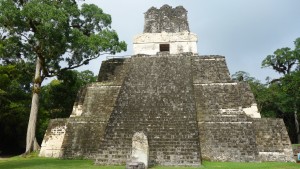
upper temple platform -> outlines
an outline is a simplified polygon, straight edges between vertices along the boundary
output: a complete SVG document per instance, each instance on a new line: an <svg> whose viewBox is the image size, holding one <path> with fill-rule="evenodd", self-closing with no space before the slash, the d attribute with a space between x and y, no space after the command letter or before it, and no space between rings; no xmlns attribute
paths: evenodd
<svg viewBox="0 0 300 169"><path fill-rule="evenodd" d="M189 33L189 26L187 18L187 10L182 6L178 6L174 8L168 5L164 5L159 9L152 7L145 13L145 18L144 33L160 33L164 32L171 33L181 32L188 31Z"/></svg>
<svg viewBox="0 0 300 169"><path fill-rule="evenodd" d="M158 9L152 6L145 14L145 18L144 33L135 36L133 41L133 45L134 55L139 54L155 55L159 52L168 52L171 54L178 54L187 52L197 54L197 43L198 39L196 34L190 32L188 23L187 18L187 10L181 6L173 8L169 5L165 5Z"/></svg>

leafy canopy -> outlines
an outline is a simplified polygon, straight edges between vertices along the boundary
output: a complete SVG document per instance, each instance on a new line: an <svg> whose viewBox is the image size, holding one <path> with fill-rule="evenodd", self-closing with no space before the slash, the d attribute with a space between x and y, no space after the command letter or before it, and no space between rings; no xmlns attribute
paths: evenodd
<svg viewBox="0 0 300 169"><path fill-rule="evenodd" d="M286 47L278 49L272 54L274 55L268 55L262 62L262 67L270 67L279 73L288 74L289 74L294 70L293 67L295 65L297 66L296 69L299 69L300 51L300 38L298 38L294 41L295 49L293 50L289 49L291 48Z"/></svg>
<svg viewBox="0 0 300 169"><path fill-rule="evenodd" d="M111 20L111 16L105 13L98 6L91 4L85 4L79 9L75 0L0 0L0 60L3 63L28 62L34 62L37 57L41 60L42 66L42 78L56 76L61 72L70 69L76 68L82 65L90 63L89 61L98 57L103 54L114 54L126 50L127 46L125 42L119 41L117 33L110 28Z"/></svg>
<svg viewBox="0 0 300 169"><path fill-rule="evenodd" d="M25 139L26 128L28 116L28 113L30 109L30 104L31 92L30 85L32 78L30 74L23 69L25 66L27 70L29 65L5 65L7 66L0 65L0 139L0 149L3 154L8 153L18 153L23 146L23 142L21 141Z"/></svg>

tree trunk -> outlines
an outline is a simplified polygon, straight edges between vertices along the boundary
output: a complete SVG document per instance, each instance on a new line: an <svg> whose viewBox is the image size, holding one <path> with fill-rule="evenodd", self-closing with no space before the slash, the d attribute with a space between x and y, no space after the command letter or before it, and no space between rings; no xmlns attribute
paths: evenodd
<svg viewBox="0 0 300 169"><path fill-rule="evenodd" d="M299 124L297 114L297 107L295 102L294 105L294 112L295 124L297 136L297 142L299 145L300 139Z"/></svg>
<svg viewBox="0 0 300 169"><path fill-rule="evenodd" d="M39 149L40 148L36 140L36 125L38 112L39 104L39 94L41 87L41 62L39 58L37 56L36 65L35 76L33 84L33 91L31 107L30 115L28 124L26 142L26 149L25 154L27 154L33 151L35 151Z"/></svg>

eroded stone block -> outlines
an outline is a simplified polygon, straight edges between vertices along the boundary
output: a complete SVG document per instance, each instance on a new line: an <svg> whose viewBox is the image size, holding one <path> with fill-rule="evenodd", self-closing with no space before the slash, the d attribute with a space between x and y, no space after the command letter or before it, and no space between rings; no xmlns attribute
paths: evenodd
<svg viewBox="0 0 300 169"><path fill-rule="evenodd" d="M148 139L146 135L142 132L138 132L134 134L132 140L132 153L130 161L133 162L139 163L140 162L144 164L146 169L147 167L148 169L149 154L149 150Z"/></svg>

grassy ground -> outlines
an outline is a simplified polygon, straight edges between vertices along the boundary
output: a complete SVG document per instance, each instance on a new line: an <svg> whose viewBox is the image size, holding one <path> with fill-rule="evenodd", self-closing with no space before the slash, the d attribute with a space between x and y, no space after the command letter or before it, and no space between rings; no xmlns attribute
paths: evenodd
<svg viewBox="0 0 300 169"><path fill-rule="evenodd" d="M293 149L299 147L300 145L300 144L292 144L292 147Z"/></svg>
<svg viewBox="0 0 300 169"><path fill-rule="evenodd" d="M93 165L93 161L89 160L64 160L47 158L31 157L23 158L25 157L11 157L13 158L0 159L0 169L58 169L114 169L124 169L126 166L97 166ZM300 169L300 164L292 163L280 163L276 162L260 163L244 163L222 162L208 162L204 161L201 169ZM169 167L157 166L152 169L168 169L172 168L179 169L195 169L195 167Z"/></svg>

